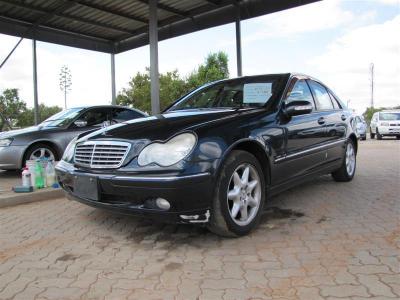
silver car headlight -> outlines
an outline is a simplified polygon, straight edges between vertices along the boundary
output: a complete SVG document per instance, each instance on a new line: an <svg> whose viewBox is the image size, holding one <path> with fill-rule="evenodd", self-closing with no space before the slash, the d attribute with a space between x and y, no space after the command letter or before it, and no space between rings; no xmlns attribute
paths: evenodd
<svg viewBox="0 0 400 300"><path fill-rule="evenodd" d="M197 139L195 135L191 133L183 133L172 138L165 143L154 142L144 148L139 155L138 160L138 165L143 166L153 163L157 164L164 167L172 165L177 163L183 159L191 152L195 145Z"/></svg>
<svg viewBox="0 0 400 300"><path fill-rule="evenodd" d="M11 142L12 144L13 139L11 138L6 138L4 139L0 139L0 147L5 147L10 146Z"/></svg>
<svg viewBox="0 0 400 300"><path fill-rule="evenodd" d="M66 148L63 155L62 160L68 162L72 161L74 155L76 143L78 139L78 137L73 138Z"/></svg>

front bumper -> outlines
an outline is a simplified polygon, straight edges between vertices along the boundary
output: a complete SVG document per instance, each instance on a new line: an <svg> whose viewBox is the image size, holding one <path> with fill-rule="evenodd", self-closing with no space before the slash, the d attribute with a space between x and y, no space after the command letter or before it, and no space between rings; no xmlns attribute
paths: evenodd
<svg viewBox="0 0 400 300"><path fill-rule="evenodd" d="M24 154L25 148L21 146L11 146L13 145L5 147L0 147L0 169L9 170L19 169L23 166L21 166L22 158Z"/></svg>
<svg viewBox="0 0 400 300"><path fill-rule="evenodd" d="M382 126L378 128L379 132L379 134L384 135L391 136L389 135L395 136L400 135L400 126Z"/></svg>
<svg viewBox="0 0 400 300"><path fill-rule="evenodd" d="M213 195L213 182L211 174L207 172L195 174L181 175L148 175L144 176L125 174L124 175L116 174L94 173L77 169L72 165L61 161L56 168L57 177L60 184L67 193L67 197L93 207L101 208L125 214L143 216L164 222L171 223L207 223L210 215L211 200ZM96 178L98 189L98 200L94 200L81 197L74 193L75 185L75 180L78 175ZM151 205L156 198L162 198L167 200L171 206L169 210L163 210Z"/></svg>

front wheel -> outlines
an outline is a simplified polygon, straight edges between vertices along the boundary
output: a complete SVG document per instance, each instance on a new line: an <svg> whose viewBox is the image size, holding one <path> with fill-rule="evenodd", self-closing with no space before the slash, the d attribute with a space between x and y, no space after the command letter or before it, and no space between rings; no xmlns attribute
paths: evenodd
<svg viewBox="0 0 400 300"><path fill-rule="evenodd" d="M370 128L370 138L373 139L375 138L375 134L372 132L372 128Z"/></svg>
<svg viewBox="0 0 400 300"><path fill-rule="evenodd" d="M264 175L259 162L253 155L248 152L239 150L234 150L229 156L223 166L217 180L210 222L208 228L213 232L219 235L227 237L236 237L248 234L258 223L262 212L265 200L265 182Z"/></svg>
<svg viewBox="0 0 400 300"><path fill-rule="evenodd" d="M379 132L378 127L376 129L376 134L377 140L382 140L382 136Z"/></svg>
<svg viewBox="0 0 400 300"><path fill-rule="evenodd" d="M343 162L340 168L332 173L332 176L335 181L342 182L347 182L352 180L354 176L356 168L356 156L355 147L353 142L350 138L346 145Z"/></svg>

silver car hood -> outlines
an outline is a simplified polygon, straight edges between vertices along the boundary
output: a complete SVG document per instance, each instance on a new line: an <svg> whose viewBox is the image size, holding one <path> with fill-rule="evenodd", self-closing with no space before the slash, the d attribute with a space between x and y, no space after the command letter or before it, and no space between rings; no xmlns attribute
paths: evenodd
<svg viewBox="0 0 400 300"><path fill-rule="evenodd" d="M0 139L3 139L13 137L22 134L24 134L32 132L36 132L42 129L44 127L38 126L33 126L22 129L14 130L2 132L0 132Z"/></svg>

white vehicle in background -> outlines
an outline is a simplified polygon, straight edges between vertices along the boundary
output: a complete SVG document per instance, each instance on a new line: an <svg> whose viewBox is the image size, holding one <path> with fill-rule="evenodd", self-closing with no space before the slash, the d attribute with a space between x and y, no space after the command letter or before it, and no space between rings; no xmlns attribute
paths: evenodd
<svg viewBox="0 0 400 300"><path fill-rule="evenodd" d="M372 140L376 136L378 140L381 140L383 136L396 136L400 140L400 110L392 110L390 111L383 111L374 113L374 114L371 120L370 127L370 134Z"/></svg>

